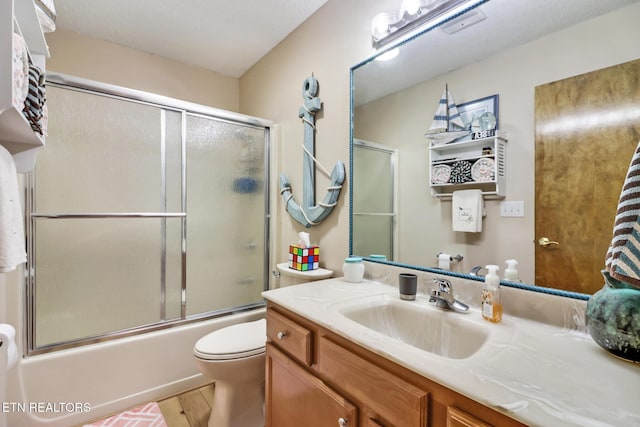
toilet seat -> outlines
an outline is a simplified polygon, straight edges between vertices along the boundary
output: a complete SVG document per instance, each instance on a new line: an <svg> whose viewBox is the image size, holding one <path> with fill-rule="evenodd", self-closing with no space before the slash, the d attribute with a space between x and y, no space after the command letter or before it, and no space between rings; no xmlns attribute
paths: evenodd
<svg viewBox="0 0 640 427"><path fill-rule="evenodd" d="M194 355L199 358L207 360L227 360L240 359L265 353L266 333L266 319L260 319L260 320L232 325L212 332L199 339L194 346Z"/></svg>

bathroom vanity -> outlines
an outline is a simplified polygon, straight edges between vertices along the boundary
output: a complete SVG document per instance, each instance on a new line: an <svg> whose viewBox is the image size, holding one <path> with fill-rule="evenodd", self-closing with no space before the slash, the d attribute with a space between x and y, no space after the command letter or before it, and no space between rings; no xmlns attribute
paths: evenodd
<svg viewBox="0 0 640 427"><path fill-rule="evenodd" d="M479 295L477 284L455 282L456 294L472 306L469 314L448 312L433 306L420 290L416 301L400 301L397 287L370 281L347 283L338 278L269 291L263 294L267 301L266 406L266 426L421 426L576 426L595 425L632 426L640 422L640 413L635 402L640 385L640 370L638 366L611 358L582 332L513 316L507 311L502 323L494 325L482 320L474 299ZM420 280L425 286L432 278L423 276Z"/></svg>
<svg viewBox="0 0 640 427"><path fill-rule="evenodd" d="M267 312L268 331L266 383L267 391L267 426L393 426L412 427L435 426L479 427L492 426L520 426L524 425L430 380L415 374L398 364L392 362L302 317L275 304L269 304Z"/></svg>

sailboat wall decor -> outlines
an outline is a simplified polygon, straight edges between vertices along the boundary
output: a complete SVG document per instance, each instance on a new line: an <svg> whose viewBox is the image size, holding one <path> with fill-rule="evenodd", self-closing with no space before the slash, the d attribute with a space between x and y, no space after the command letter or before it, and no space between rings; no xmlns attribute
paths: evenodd
<svg viewBox="0 0 640 427"><path fill-rule="evenodd" d="M471 132L463 121L459 113L455 102L451 94L448 89L448 85L445 85L444 91L441 97L431 125L429 129L425 134L426 138L432 141L432 144L437 145L448 143L470 134Z"/></svg>
<svg viewBox="0 0 640 427"><path fill-rule="evenodd" d="M314 158L315 121L314 117L316 112L321 110L322 104L320 98L316 96L318 91L318 81L313 75L304 80L302 93L304 101L302 106L299 110L299 116L303 121L304 125L303 162L303 204L299 205L293 198L289 181L285 174L280 174L280 192L285 203L285 209L296 221L308 228L318 224L330 214L340 194L345 177L345 165L340 161L336 162L331 174ZM322 201L315 205L315 175L314 162L330 180L330 184Z"/></svg>

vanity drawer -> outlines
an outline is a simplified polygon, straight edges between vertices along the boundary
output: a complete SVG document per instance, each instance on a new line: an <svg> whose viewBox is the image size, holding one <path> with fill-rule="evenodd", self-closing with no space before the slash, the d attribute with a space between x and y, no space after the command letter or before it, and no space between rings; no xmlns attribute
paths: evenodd
<svg viewBox="0 0 640 427"><path fill-rule="evenodd" d="M368 425L389 425L408 427L426 427L429 393L411 384L340 346L322 336L318 341L317 371L330 383L338 385L346 394L367 407L384 421L372 420Z"/></svg>
<svg viewBox="0 0 640 427"><path fill-rule="evenodd" d="M447 427L493 427L492 425L488 424L472 415L455 407L449 406L447 408Z"/></svg>
<svg viewBox="0 0 640 427"><path fill-rule="evenodd" d="M267 315L267 336L270 341L299 361L309 366L312 364L312 332L294 321L273 310L268 310Z"/></svg>

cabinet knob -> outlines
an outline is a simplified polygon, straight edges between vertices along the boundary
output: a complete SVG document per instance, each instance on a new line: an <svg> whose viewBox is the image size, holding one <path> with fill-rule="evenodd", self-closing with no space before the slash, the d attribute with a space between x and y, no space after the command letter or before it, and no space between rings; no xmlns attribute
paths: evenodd
<svg viewBox="0 0 640 427"><path fill-rule="evenodd" d="M553 245L559 246L559 242L553 241L551 240L547 237L542 237L538 240L538 244L541 246L546 247Z"/></svg>
<svg viewBox="0 0 640 427"><path fill-rule="evenodd" d="M341 427L346 427L348 424L348 420L342 417L338 419L338 425Z"/></svg>
<svg viewBox="0 0 640 427"><path fill-rule="evenodd" d="M280 340L284 339L287 335L287 333L282 331L279 331L277 334L277 338Z"/></svg>

